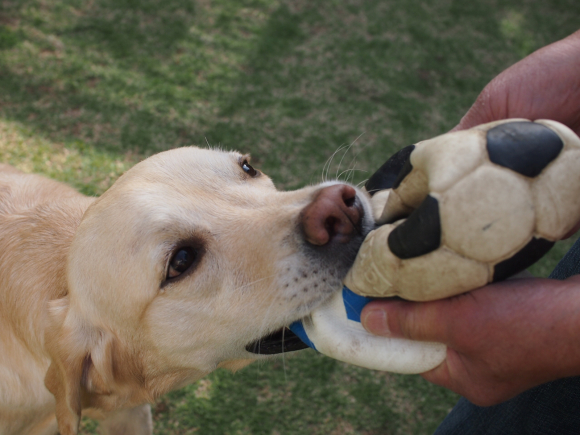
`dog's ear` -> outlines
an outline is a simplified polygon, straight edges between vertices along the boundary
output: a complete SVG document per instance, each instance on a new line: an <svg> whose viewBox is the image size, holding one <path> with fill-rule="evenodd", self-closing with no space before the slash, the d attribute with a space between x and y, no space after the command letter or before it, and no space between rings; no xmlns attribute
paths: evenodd
<svg viewBox="0 0 580 435"><path fill-rule="evenodd" d="M49 303L49 316L50 322L46 330L45 338L46 346L51 357L51 363L45 377L45 385L55 398L56 404L55 410L59 429L61 435L77 435L79 427L82 409L86 407L99 407L98 398L111 393L110 389L113 384L113 340L111 334L106 334L89 325L85 324L69 312L69 301L66 297Z"/></svg>
<svg viewBox="0 0 580 435"><path fill-rule="evenodd" d="M78 339L78 331L71 325L65 325L69 308L69 301L66 297L49 303L49 323L45 335L45 342L51 357L51 363L45 377L45 384L48 390L54 395L56 402L56 413L59 429L61 435L77 435L80 421L82 407L81 402L81 381L86 354L83 350L82 342L77 347L68 345Z"/></svg>

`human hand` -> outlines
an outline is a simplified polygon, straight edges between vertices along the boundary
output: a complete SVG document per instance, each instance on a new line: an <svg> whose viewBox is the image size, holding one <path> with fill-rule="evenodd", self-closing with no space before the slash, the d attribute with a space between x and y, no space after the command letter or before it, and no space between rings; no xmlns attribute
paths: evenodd
<svg viewBox="0 0 580 435"><path fill-rule="evenodd" d="M366 305L361 316L362 325L370 332L379 335L445 343L447 347L447 359L438 367L422 375L425 379L459 393L477 405L486 406L499 403L535 386L552 380L580 374L580 346L576 335L580 321L578 314L580 307L580 277L576 276L564 281L541 279L508 281L489 285L462 295L436 301L420 303L378 300ZM537 51L502 73L486 86L474 104L454 130L463 130L480 124L508 118L549 119L561 122L580 135L580 39L580 31L563 40ZM579 229L577 225L567 236Z"/></svg>
<svg viewBox="0 0 580 435"><path fill-rule="evenodd" d="M568 37L538 50L498 75L486 86L460 122L452 131L464 130L477 125L507 118L548 119L560 122L572 129L576 134L580 135L580 63L580 30ZM570 237L580 229L580 220L576 225L564 238Z"/></svg>
<svg viewBox="0 0 580 435"><path fill-rule="evenodd" d="M479 406L488 406L502 402L534 386L563 377L580 375L580 342L577 337L580 326L580 276L575 276L563 281L540 279L516 279L490 285L465 294L442 300L420 303L401 301L376 300L368 304L362 311L361 320L364 327L370 332L377 335L443 343L448 346L446 360L438 367L422 375L426 380L454 391Z"/></svg>
<svg viewBox="0 0 580 435"><path fill-rule="evenodd" d="M500 74L485 87L473 105L453 130L461 130L492 121L510 118L549 119L561 122L580 135L580 63L580 30L566 38L536 51Z"/></svg>

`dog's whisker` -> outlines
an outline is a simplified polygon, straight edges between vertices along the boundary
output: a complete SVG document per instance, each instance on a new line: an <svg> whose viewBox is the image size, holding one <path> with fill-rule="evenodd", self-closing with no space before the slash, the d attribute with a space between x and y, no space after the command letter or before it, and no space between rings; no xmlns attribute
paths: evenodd
<svg viewBox="0 0 580 435"><path fill-rule="evenodd" d="M337 175L336 179L339 179L338 174L339 171L343 161L345 157L348 152L356 143L365 133L366 132L363 132L353 141L351 143L346 149L344 152L342 157L339 163L336 171L336 175Z"/></svg>
<svg viewBox="0 0 580 435"><path fill-rule="evenodd" d="M322 173L322 182L324 182L328 181L328 173L330 172L330 168L333 160L337 153L338 153L347 145L340 145L334 152L327 160L323 168Z"/></svg>
<svg viewBox="0 0 580 435"><path fill-rule="evenodd" d="M327 159L322 169L321 176L321 182L325 182L326 180L326 176L327 174L325 173L327 169L327 166L329 166L334 154Z"/></svg>
<svg viewBox="0 0 580 435"><path fill-rule="evenodd" d="M264 334L266 329L265 325L267 321L267 312L271 310L272 307L276 300L274 297L268 308L266 309L262 318L262 324L258 327L259 335ZM233 290L234 292L248 287L260 282L277 276L277 274L272 274L261 278L242 285L237 287ZM258 343L258 347L261 345Z"/></svg>
<svg viewBox="0 0 580 435"><path fill-rule="evenodd" d="M351 182L354 180L354 171L356 168L357 161L358 157L362 151L363 150L359 150L355 155L351 161L350 169L352 170L349 175L351 176L349 181L349 177L347 175L347 182ZM359 170L359 171L366 172L368 171Z"/></svg>
<svg viewBox="0 0 580 435"><path fill-rule="evenodd" d="M272 298L272 299L269 306L264 310L261 324L258 329L259 333L260 336L264 335L268 332L266 324L268 321L268 314L276 302L278 302L278 299L274 298ZM273 274L269 276L261 279L260 281L267 278L271 278L277 275Z"/></svg>
<svg viewBox="0 0 580 435"><path fill-rule="evenodd" d="M272 278L276 276L276 274L271 274L273 275L266 276L251 282L244 284L232 290L235 291L248 287L264 280Z"/></svg>
<svg viewBox="0 0 580 435"><path fill-rule="evenodd" d="M326 162L323 169L322 170L322 182L328 181L328 174L330 171L330 167L332 164L333 159L334 161L334 156L336 156L336 154L340 152L344 146L345 145L341 145L333 152Z"/></svg>
<svg viewBox="0 0 580 435"><path fill-rule="evenodd" d="M368 171L361 169L351 168L353 169L348 169L342 172L340 175L341 177L343 174L347 174L346 178L345 178L344 182L352 184L354 177L355 172L362 172L367 173ZM360 188L362 183L363 185L366 180L361 183L356 184L356 188Z"/></svg>
<svg viewBox="0 0 580 435"><path fill-rule="evenodd" d="M365 179L360 182L356 185L356 187L361 188L361 186L365 186L363 185L368 181L368 177L367 179ZM369 171L364 171L367 172Z"/></svg>
<svg viewBox="0 0 580 435"><path fill-rule="evenodd" d="M349 176L354 172L368 172L368 171L360 169L352 168L350 169L346 169L342 172L339 175L339 177L346 173L350 174L347 176L351 177ZM345 182L349 182L347 177L347 179L345 179Z"/></svg>
<svg viewBox="0 0 580 435"><path fill-rule="evenodd" d="M354 174L356 170L356 168L358 153L356 154L352 161L345 180L348 184L349 183L354 179Z"/></svg>

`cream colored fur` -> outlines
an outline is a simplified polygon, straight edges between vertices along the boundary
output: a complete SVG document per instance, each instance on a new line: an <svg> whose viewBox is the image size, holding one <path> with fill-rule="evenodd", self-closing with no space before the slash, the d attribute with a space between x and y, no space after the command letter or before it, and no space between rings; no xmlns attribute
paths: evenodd
<svg viewBox="0 0 580 435"><path fill-rule="evenodd" d="M176 149L153 156L132 168L98 199L85 197L65 185L34 175L24 174L8 166L0 164L0 435L77 435L81 413L103 419L101 430L112 435L151 434L150 403L162 394L193 382L220 366L235 370L260 357L247 352L245 345L306 315L340 286L341 271L325 263L318 264L304 250L298 219L301 210L311 201L322 186L313 186L292 192L278 192L267 176L249 177L239 166L244 157L237 153L192 148ZM184 242L199 246L201 259L193 271L169 283L164 283L171 253ZM359 194L367 216L371 215L367 200Z"/></svg>

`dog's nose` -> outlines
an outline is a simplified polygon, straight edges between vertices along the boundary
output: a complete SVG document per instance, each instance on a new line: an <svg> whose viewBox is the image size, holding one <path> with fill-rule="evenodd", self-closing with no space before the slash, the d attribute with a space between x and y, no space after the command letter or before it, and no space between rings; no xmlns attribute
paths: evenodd
<svg viewBox="0 0 580 435"><path fill-rule="evenodd" d="M362 210L356 202L356 190L350 186L342 184L338 184L321 189L311 203L302 210L301 221L306 241L314 245L324 245L332 241L343 243L349 242L357 230L362 216Z"/></svg>

